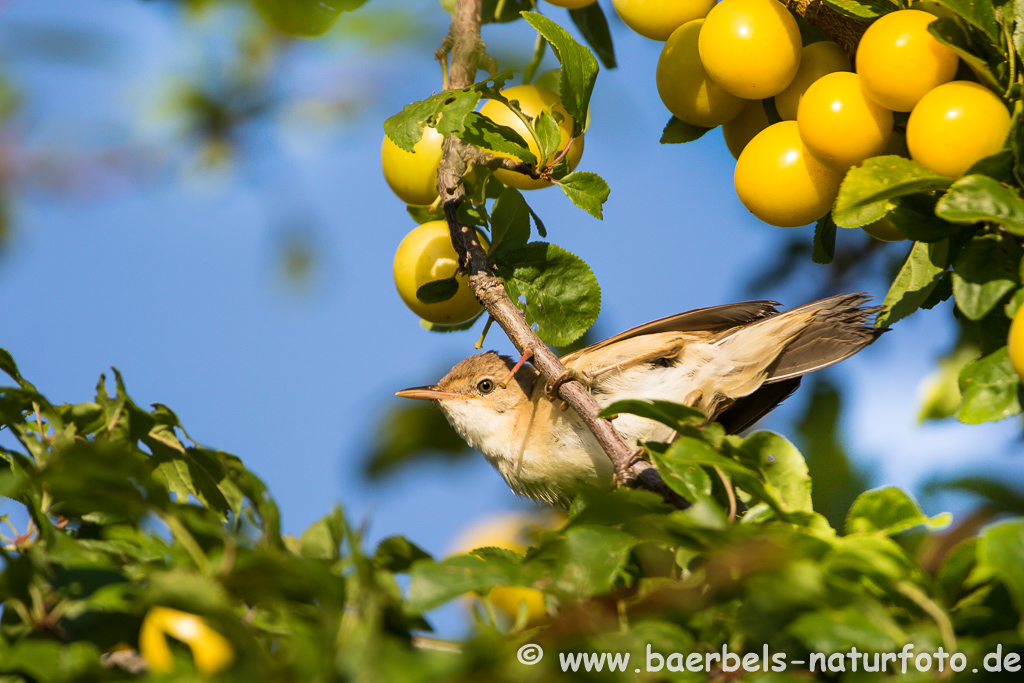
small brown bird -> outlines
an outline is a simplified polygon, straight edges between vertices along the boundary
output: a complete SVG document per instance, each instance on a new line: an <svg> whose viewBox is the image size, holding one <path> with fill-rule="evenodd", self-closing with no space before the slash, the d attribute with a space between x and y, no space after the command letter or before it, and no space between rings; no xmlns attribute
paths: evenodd
<svg viewBox="0 0 1024 683"><path fill-rule="evenodd" d="M563 357L561 361L574 378L583 382L601 408L621 399L661 399L695 406L734 434L746 430L796 390L802 375L843 361L875 340L883 332L869 324L881 307L867 307L864 293L830 297L779 313L772 301L753 301L694 310L647 323ZM524 365L509 379L516 362L491 351L464 359L435 385L398 391L396 396L434 401L469 445L480 450L516 494L565 508L582 484L611 488L614 470L608 457L578 415L550 400L538 370ZM648 440L669 441L673 435L670 428L647 419L625 414L616 418L613 426L627 444Z"/></svg>

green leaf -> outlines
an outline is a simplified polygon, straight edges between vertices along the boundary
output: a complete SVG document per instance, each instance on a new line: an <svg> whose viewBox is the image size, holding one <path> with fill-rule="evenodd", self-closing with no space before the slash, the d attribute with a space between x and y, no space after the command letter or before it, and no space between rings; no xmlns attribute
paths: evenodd
<svg viewBox="0 0 1024 683"><path fill-rule="evenodd" d="M392 536L382 540L378 546L374 555L374 562L378 567L394 573L408 571L413 563L422 559L429 559L430 555L404 537L400 536Z"/></svg>
<svg viewBox="0 0 1024 683"><path fill-rule="evenodd" d="M1024 236L1024 201L1016 191L987 176L981 175L969 175L961 178L954 183L936 205L936 215L954 223L969 224L981 221L991 221L997 223L1013 234Z"/></svg>
<svg viewBox="0 0 1024 683"><path fill-rule="evenodd" d="M960 26L953 20L949 18L940 18L928 25L929 33L936 37L939 42L949 47L971 70L981 83L991 90L998 93L1004 90L999 78L992 70L992 65L988 60L977 55L978 48ZM987 5L991 10L991 3L971 2L972 5ZM994 53L998 51L993 47L990 51ZM1004 62L1006 55L1001 55ZM998 45L999 41L992 45Z"/></svg>
<svg viewBox="0 0 1024 683"><path fill-rule="evenodd" d="M962 401L956 416L960 421L969 424L976 424L1004 419L1021 411L1020 395L1021 391L1021 383L1012 366L1005 346L994 352L967 364L961 372L959 380Z"/></svg>
<svg viewBox="0 0 1024 683"><path fill-rule="evenodd" d="M786 628L786 632L798 638L810 651L827 655L842 654L859 647L862 651L875 652L898 651L899 647L892 635L900 630L891 615L882 609L867 610L865 606L874 604L864 600L864 604L838 609L824 609L803 613Z"/></svg>
<svg viewBox="0 0 1024 683"><path fill-rule="evenodd" d="M13 358L9 352L5 349L0 348L0 369L17 382L21 382L21 375Z"/></svg>
<svg viewBox="0 0 1024 683"><path fill-rule="evenodd" d="M490 250L491 257L500 260L500 253L518 248L526 245L530 236L530 210L522 194L517 189L510 187L505 187L494 203L491 213L491 222L492 234Z"/></svg>
<svg viewBox="0 0 1024 683"><path fill-rule="evenodd" d="M582 130L587 119L590 99L599 69L598 63L591 52L585 47L581 45L568 33L551 20L544 16L535 12L525 12L521 15L550 43L561 65L560 96L564 107L574 121L574 129L572 137L577 137Z"/></svg>
<svg viewBox="0 0 1024 683"><path fill-rule="evenodd" d="M485 207L474 205L468 202L459 205L457 212L457 219L460 225L487 229L488 223Z"/></svg>
<svg viewBox="0 0 1024 683"><path fill-rule="evenodd" d="M1002 183L1010 183L1014 182L1013 167L1014 162L1012 149L1004 148L976 162L967 169L964 176L979 175L988 176Z"/></svg>
<svg viewBox="0 0 1024 683"><path fill-rule="evenodd" d="M436 128L445 135L463 133L466 118L473 112L482 95L474 87L464 89L443 91L425 100L406 105L401 112L386 119L384 125L386 135L399 147L408 152L412 152L415 145L422 138L423 128L429 125Z"/></svg>
<svg viewBox="0 0 1024 683"><path fill-rule="evenodd" d="M874 19L882 14L877 7L867 4L860 3L855 0L825 0L824 4L834 9L841 15L855 19Z"/></svg>
<svg viewBox="0 0 1024 683"><path fill-rule="evenodd" d="M300 552L303 557L335 561L341 558L340 547L346 532L346 524L341 507L336 505L330 513L313 524L303 533L300 539Z"/></svg>
<svg viewBox="0 0 1024 683"><path fill-rule="evenodd" d="M701 440L688 436L681 436L672 443L668 449L655 460L659 470L665 473L681 476L690 468L695 466L718 467L727 473L741 478L746 482L760 480L755 471L744 465L720 454L709 444ZM684 491L678 491L682 496Z"/></svg>
<svg viewBox="0 0 1024 683"><path fill-rule="evenodd" d="M684 498L692 503L708 500L712 494L713 486L711 478L708 473L703 467L695 463L684 463L665 457L670 445L656 442L645 442L644 446L649 457L667 485Z"/></svg>
<svg viewBox="0 0 1024 683"><path fill-rule="evenodd" d="M1024 562L1024 521L1017 519L986 528L978 540L977 553L980 570L985 571L996 577L1005 584L1013 600L1019 619L1024 620Z"/></svg>
<svg viewBox="0 0 1024 683"><path fill-rule="evenodd" d="M758 431L747 438L737 452L740 460L761 470L765 480L777 493L778 500L785 510L792 512L800 511L813 512L811 493L811 482L805 460L797 448L781 435L766 431Z"/></svg>
<svg viewBox="0 0 1024 683"><path fill-rule="evenodd" d="M604 594L611 590L622 573L633 548L640 543L640 539L615 528L601 525L575 525L566 530L564 540L557 543L553 549L559 560L555 570L555 587L574 595L584 597Z"/></svg>
<svg viewBox="0 0 1024 683"><path fill-rule="evenodd" d="M846 520L846 534L881 532L893 535L922 524L935 528L948 523L951 518L948 513L932 518L924 515L917 503L901 490L893 486L864 492L856 499L851 507Z"/></svg>
<svg viewBox="0 0 1024 683"><path fill-rule="evenodd" d="M428 222L445 219L443 208L439 205L432 209L431 206L425 206L408 204L406 208L409 215L416 223L421 225Z"/></svg>
<svg viewBox="0 0 1024 683"><path fill-rule="evenodd" d="M660 140L660 144L680 144L694 141L700 138L712 129L693 125L685 122L673 116L667 123L664 128Z"/></svg>
<svg viewBox="0 0 1024 683"><path fill-rule="evenodd" d="M503 281L510 297L522 310L528 324L536 326L538 336L546 343L558 346L565 346L581 336L594 323L600 310L600 288L589 266L578 257L557 246L540 242L535 242L505 253L496 265L495 272Z"/></svg>
<svg viewBox="0 0 1024 683"><path fill-rule="evenodd" d="M862 227L881 218L887 213L889 200L914 193L946 188L952 183L951 179L935 173L912 161L898 156L889 155L869 158L860 166L850 170L843 179L833 212L833 218L838 226L846 228Z"/></svg>
<svg viewBox="0 0 1024 683"><path fill-rule="evenodd" d="M542 110L534 120L534 125L541 151L540 158L547 160L551 158L557 150L560 142L561 130L557 122L548 110Z"/></svg>
<svg viewBox="0 0 1024 683"><path fill-rule="evenodd" d="M474 555L459 555L437 562L427 559L421 559L412 563L409 569L410 577L409 594L406 606L408 612L416 614L431 610L463 594L472 592L485 593L495 586L515 584L518 574L516 565L512 561L501 562L499 558L490 557L486 560Z"/></svg>
<svg viewBox="0 0 1024 683"><path fill-rule="evenodd" d="M599 3L595 2L582 8L569 10L570 17L586 41L606 68L613 69L617 67L613 44L607 20Z"/></svg>
<svg viewBox="0 0 1024 683"><path fill-rule="evenodd" d="M503 280L511 298L517 302L530 324L535 324L542 339L556 346L564 346L575 340L592 325L600 309L600 290L590 268L576 256L554 245L535 242L505 254L496 266L496 272Z"/></svg>
<svg viewBox="0 0 1024 683"><path fill-rule="evenodd" d="M94 644L86 642L65 643L58 640L24 639L9 645L0 639L0 674L23 674L40 683L59 683L89 680L101 680L103 669L100 664L100 653ZM25 681L20 675L11 681Z"/></svg>
<svg viewBox="0 0 1024 683"><path fill-rule="evenodd" d="M900 232L910 240L920 242L937 242L951 236L960 230L959 226L938 218L935 214L936 199L926 194L912 194L895 199L895 208L888 214L888 218Z"/></svg>
<svg viewBox="0 0 1024 683"><path fill-rule="evenodd" d="M458 292L459 284L455 277L440 280L436 280L426 283L418 288L416 293L417 299L424 303L431 304L443 302L452 298Z"/></svg>
<svg viewBox="0 0 1024 683"><path fill-rule="evenodd" d="M837 227L830 213L821 219L816 223L813 242L812 259L814 263L823 264L828 264L832 262L835 253L836 235Z"/></svg>
<svg viewBox="0 0 1024 683"><path fill-rule="evenodd" d="M424 127L429 126L436 128L442 135L463 135L468 124L476 126L470 136L481 136L493 141L500 137L512 144L523 139L517 135L510 136L504 131L495 132L494 128L488 128L481 121L482 117L474 111L482 95L495 96L503 100L498 94L506 81L513 75L514 71L505 71L462 89L442 91L424 100L407 104L401 112L390 117L384 123L385 133L398 147L411 153L415 144L421 139Z"/></svg>
<svg viewBox="0 0 1024 683"><path fill-rule="evenodd" d="M481 149L508 154L528 164L537 164L537 158L530 150L528 144L516 130L510 127L494 123L492 120L476 112L471 112L464 118L465 128L459 137L464 141Z"/></svg>
<svg viewBox="0 0 1024 683"><path fill-rule="evenodd" d="M558 185L574 204L596 218L603 219L602 206L610 194L610 190L606 182L597 174L589 172L574 172L557 181Z"/></svg>
<svg viewBox="0 0 1024 683"><path fill-rule="evenodd" d="M889 290L883 303L884 309L876 321L876 327L887 327L909 315L919 308L935 287L948 265L949 244L947 239L939 242L932 243L916 242L912 248Z"/></svg>
<svg viewBox="0 0 1024 683"><path fill-rule="evenodd" d="M971 320L979 320L985 317L1007 294L1019 285L1018 265L1024 252L1013 240L991 235L978 235L959 251L953 263L953 293L959 309Z"/></svg>
<svg viewBox="0 0 1024 683"><path fill-rule="evenodd" d="M698 409L673 402L660 400L624 399L613 402L600 411L599 417L610 418L620 414L630 414L649 419L665 425L678 432L701 425L705 419L704 414Z"/></svg>
<svg viewBox="0 0 1024 683"><path fill-rule="evenodd" d="M977 2L973 0L934 0L939 4L948 8L967 22L982 31L994 47L1002 43L1002 31L994 9L994 2Z"/></svg>

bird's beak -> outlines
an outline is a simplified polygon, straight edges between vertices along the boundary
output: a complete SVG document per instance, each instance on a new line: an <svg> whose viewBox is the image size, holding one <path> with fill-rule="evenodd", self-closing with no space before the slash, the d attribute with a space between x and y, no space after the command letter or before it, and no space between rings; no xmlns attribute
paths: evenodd
<svg viewBox="0 0 1024 683"><path fill-rule="evenodd" d="M396 396L405 398L427 400L467 399L466 395L450 392L442 391L433 386L424 386L405 389L395 393Z"/></svg>

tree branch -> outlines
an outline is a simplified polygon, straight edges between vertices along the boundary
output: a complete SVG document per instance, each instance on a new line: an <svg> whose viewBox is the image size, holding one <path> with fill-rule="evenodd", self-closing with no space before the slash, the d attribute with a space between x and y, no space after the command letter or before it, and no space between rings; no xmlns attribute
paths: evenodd
<svg viewBox="0 0 1024 683"><path fill-rule="evenodd" d="M528 350L533 353L532 363L549 382L564 376L565 370L558 358L536 335L514 302L510 300L500 279L495 276L490 262L471 228L458 224L457 210L466 197L462 181L467 167L467 160L474 159L480 151L450 135L443 144L443 155L438 174L438 188L454 246L459 254L461 266L469 275L469 284L475 296L504 331L521 354ZM568 381L559 386L558 395L581 417L612 461L617 483L621 485L638 485L658 493L671 503L683 507L689 504L667 486L649 462L634 460L632 451L621 439L609 420L598 418L599 408L587 391L578 382ZM450 46L451 63L447 71L449 89L466 87L473 84L484 46L480 33L482 0L458 0L442 50Z"/></svg>
<svg viewBox="0 0 1024 683"><path fill-rule="evenodd" d="M860 38L871 22L866 20L860 21L852 19L841 14L829 6L822 0L783 0L787 8L841 47L853 61Z"/></svg>

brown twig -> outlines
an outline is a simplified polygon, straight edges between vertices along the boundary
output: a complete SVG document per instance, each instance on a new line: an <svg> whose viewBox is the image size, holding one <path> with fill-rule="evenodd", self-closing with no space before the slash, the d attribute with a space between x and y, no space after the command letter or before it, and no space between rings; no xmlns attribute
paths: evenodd
<svg viewBox="0 0 1024 683"><path fill-rule="evenodd" d="M808 23L827 37L837 43L853 61L857 46L863 33L870 24L868 20L858 21L845 16L830 7L822 0L783 0L783 4L794 14L802 18Z"/></svg>
<svg viewBox="0 0 1024 683"><path fill-rule="evenodd" d="M438 174L438 187L453 243L460 256L461 267L469 274L469 284L476 297L504 331L521 354L532 352L532 363L549 382L564 375L565 369L552 351L538 338L520 311L508 296L501 280L493 274L492 266L477 238L473 229L459 224L457 217L458 208L465 199L465 191L461 181L466 171L468 160L474 158L478 152L454 136L449 136L443 144L443 155ZM598 418L599 407L580 383L569 381L558 388L559 396L575 410L592 432L613 463L616 480L621 485L638 485L658 493L674 504L685 506L686 502L666 485L652 465L644 460L631 463L632 451L621 439L609 420ZM466 87L473 84L484 46L480 33L482 0L458 0L444 46L450 46L449 89Z"/></svg>

